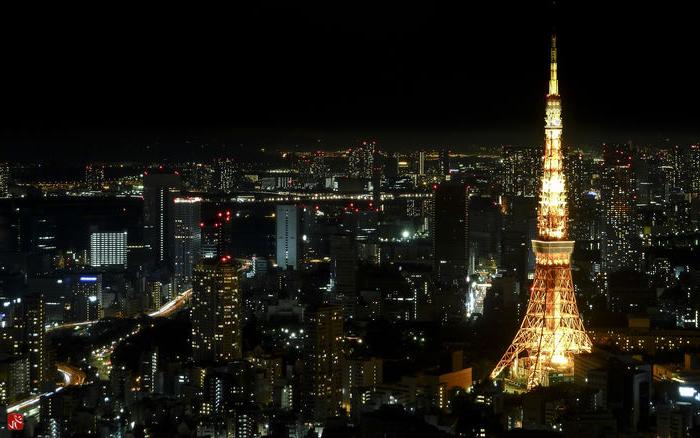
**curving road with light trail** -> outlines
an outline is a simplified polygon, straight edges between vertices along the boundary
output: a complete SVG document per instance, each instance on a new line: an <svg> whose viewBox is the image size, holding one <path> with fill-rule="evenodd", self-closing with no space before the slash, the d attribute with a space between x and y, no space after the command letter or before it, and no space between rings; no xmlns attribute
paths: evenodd
<svg viewBox="0 0 700 438"><path fill-rule="evenodd" d="M59 386L55 391L46 392L21 401L7 407L7 413L18 412L28 416L37 413L38 404L42 396L50 396L61 391L64 387L84 384L86 379L86 373L78 368L65 363L57 363L56 366L59 373L63 376L64 382L63 386ZM170 316L183 308L192 294L192 289L190 288L166 303L157 310L148 314L149 317L157 318ZM46 328L47 332L63 329L68 329L93 325L99 321L89 321L51 326Z"/></svg>
<svg viewBox="0 0 700 438"><path fill-rule="evenodd" d="M158 317L167 317L180 310L187 302L192 294L192 287L191 289L186 290L172 300L169 301L157 310L150 313L147 316L155 318Z"/></svg>

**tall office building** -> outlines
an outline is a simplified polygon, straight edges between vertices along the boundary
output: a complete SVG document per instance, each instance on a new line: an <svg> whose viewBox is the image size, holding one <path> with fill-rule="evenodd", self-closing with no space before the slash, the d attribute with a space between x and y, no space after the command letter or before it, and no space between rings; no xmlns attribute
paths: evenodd
<svg viewBox="0 0 700 438"><path fill-rule="evenodd" d="M331 236L330 241L331 273L333 295L331 301L338 304L347 303L351 303L357 295L357 277L358 253L355 239L352 234L336 234Z"/></svg>
<svg viewBox="0 0 700 438"><path fill-rule="evenodd" d="M372 200L375 208L380 208L381 200L381 184L383 172L385 165L391 163L388 167L393 167L392 174L397 175L398 173L398 162L393 157L383 156L380 152L379 146L376 142L372 142L372 154L371 177Z"/></svg>
<svg viewBox="0 0 700 438"><path fill-rule="evenodd" d="M669 157L671 168L671 172L672 188L681 188L683 185L683 181L684 155L684 151L681 145L674 145L670 151Z"/></svg>
<svg viewBox="0 0 700 438"><path fill-rule="evenodd" d="M305 314L306 357L304 363L305 386L303 390L303 414L306 420L319 422L339 414L341 409L342 397L343 369L343 314L341 306L322 306L308 310Z"/></svg>
<svg viewBox="0 0 700 438"><path fill-rule="evenodd" d="M12 402L17 400L21 397L26 397L26 394L30 393L30 369L28 357L24 355L20 356L8 356L0 360L0 403L4 405L8 405Z"/></svg>
<svg viewBox="0 0 700 438"><path fill-rule="evenodd" d="M277 263L279 267L285 270L290 269L298 270L299 266L300 246L301 243L300 234L301 225L299 208L295 205L278 205L276 209L276 245Z"/></svg>
<svg viewBox="0 0 700 438"><path fill-rule="evenodd" d="M542 165L540 148L534 147L528 147L512 146L508 145L503 147L502 152L501 173L500 178L502 186L502 194L520 196L536 196L538 191L538 177L541 172Z"/></svg>
<svg viewBox="0 0 700 438"><path fill-rule="evenodd" d="M72 296L73 294L72 306L74 321L79 322L96 320L103 317L102 288L102 274L95 274L93 275L81 275L76 277L72 285Z"/></svg>
<svg viewBox="0 0 700 438"><path fill-rule="evenodd" d="M155 263L166 263L170 257L170 247L171 243L169 238L173 229L169 229L172 223L169 219L172 209L172 200L181 188L181 177L175 173L165 172L161 169L149 171L144 173L143 181L144 185L143 196L144 204L143 208L144 220L144 241L150 247Z"/></svg>
<svg viewBox="0 0 700 438"><path fill-rule="evenodd" d="M363 141L361 144L355 147L350 151L348 159L348 174L353 177L360 178L372 178L375 155L376 142L372 141Z"/></svg>
<svg viewBox="0 0 700 438"><path fill-rule="evenodd" d="M328 165L326 162L325 152L321 151L316 151L313 155L310 160L309 167L308 171L309 171L311 175L317 178L324 178L330 174L330 170Z"/></svg>
<svg viewBox="0 0 700 438"><path fill-rule="evenodd" d="M45 329L46 321L45 304L43 294L33 294L25 297L22 301L22 323L24 332L24 336L28 354L30 390L32 394L37 394L41 393L46 382L51 380L48 375L47 362L48 354L46 344L46 333Z"/></svg>
<svg viewBox="0 0 700 438"><path fill-rule="evenodd" d="M157 278L150 278L146 279L145 284L145 292L148 297L149 303L147 308L155 310L160 308L163 304L163 299L165 295L165 291L166 287L170 285L163 282L162 279L155 277Z"/></svg>
<svg viewBox="0 0 700 438"><path fill-rule="evenodd" d="M501 258L501 267L515 275L521 288L521 293L527 294L528 276L534 272L535 264L535 256L530 242L537 237L537 218L536 214L537 204L537 198L531 197L514 196L510 197L506 196L502 198L501 206L503 222Z"/></svg>
<svg viewBox="0 0 700 438"><path fill-rule="evenodd" d="M677 187L681 188L683 192L695 194L700 193L700 145L696 144L680 148L676 147L676 153L679 157L678 164L680 168L678 172L679 180Z"/></svg>
<svg viewBox="0 0 700 438"><path fill-rule="evenodd" d="M456 285L466 281L468 260L468 195L466 186L460 183L447 183L439 184L435 192L434 199L432 236L433 240L433 248L434 268L438 281L444 284Z"/></svg>
<svg viewBox="0 0 700 438"><path fill-rule="evenodd" d="M90 264L94 267L127 267L127 231L115 232L99 232L95 231L90 234Z"/></svg>
<svg viewBox="0 0 700 438"><path fill-rule="evenodd" d="M0 163L0 198L8 197L9 193L10 169L8 163Z"/></svg>
<svg viewBox="0 0 700 438"><path fill-rule="evenodd" d="M231 247L232 243L231 239L232 213L228 211L218 211L212 216L202 220L200 224L201 228L201 246L200 251L202 259L210 259L219 258L227 255L231 255Z"/></svg>
<svg viewBox="0 0 700 438"><path fill-rule="evenodd" d="M216 167L218 183L218 189L225 193L230 193L235 189L236 185L235 176L236 178L236 171L235 162L231 159L220 159L217 163Z"/></svg>
<svg viewBox="0 0 700 438"><path fill-rule="evenodd" d="M498 266L502 266L501 261L501 256L502 222L501 211L495 200L489 197L475 197L470 199L468 209L469 227L468 231L469 237L468 246L470 251L469 258L469 273L475 272L475 269L480 265L491 265L492 263Z"/></svg>
<svg viewBox="0 0 700 438"><path fill-rule="evenodd" d="M173 272L176 288L179 293L190 287L193 268L200 258L200 252L202 239L201 216L201 205L202 199L198 197L176 197L174 201L172 214L173 226L173 241L172 245L173 251Z"/></svg>
<svg viewBox="0 0 700 438"><path fill-rule="evenodd" d="M193 272L193 290L190 313L192 328L192 354L195 361L202 362L226 363L241 358L242 352L241 320L242 316L242 302L238 286L237 269L230 256L224 256L218 259L205 260L196 266Z"/></svg>
<svg viewBox="0 0 700 438"><path fill-rule="evenodd" d="M629 148L625 145L604 145L604 164L601 189L603 222L602 249L602 259L604 271L614 271L624 269L636 269L639 265L637 242L637 232L635 224L635 212L636 186L635 177L632 167L632 157Z"/></svg>
<svg viewBox="0 0 700 438"><path fill-rule="evenodd" d="M85 184L89 190L101 190L105 178L104 165L98 164L88 164L85 168Z"/></svg>
<svg viewBox="0 0 700 438"><path fill-rule="evenodd" d="M424 151L419 151L418 154L418 174L421 175L425 175L425 164L426 152Z"/></svg>
<svg viewBox="0 0 700 438"><path fill-rule="evenodd" d="M439 151L439 167L441 175L449 175L450 169L450 154L448 148L444 148Z"/></svg>

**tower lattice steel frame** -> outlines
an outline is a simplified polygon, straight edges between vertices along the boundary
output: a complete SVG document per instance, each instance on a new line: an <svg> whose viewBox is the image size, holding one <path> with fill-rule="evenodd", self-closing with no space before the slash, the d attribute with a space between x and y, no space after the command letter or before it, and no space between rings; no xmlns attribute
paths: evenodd
<svg viewBox="0 0 700 438"><path fill-rule="evenodd" d="M567 375L573 374L573 355L591 351L592 343L585 330L577 308L572 279L570 261L575 243L567 239L567 225L568 221L567 200L561 143L562 130L561 111L561 101L558 90L556 37L552 35L549 92L546 99L545 143L538 213L538 239L531 242L536 256L536 267L526 314L520 328L511 344L491 374L492 379L497 378L506 368L510 368L510 379L525 383L528 390L540 385L547 387L551 371Z"/></svg>

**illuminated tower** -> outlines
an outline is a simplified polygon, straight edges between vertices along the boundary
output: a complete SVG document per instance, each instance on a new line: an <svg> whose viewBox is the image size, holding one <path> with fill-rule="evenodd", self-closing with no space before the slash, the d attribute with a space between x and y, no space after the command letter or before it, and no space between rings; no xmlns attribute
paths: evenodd
<svg viewBox="0 0 700 438"><path fill-rule="evenodd" d="M241 358L242 350L241 324L242 318L242 305L236 267L230 256L222 256L218 259L212 259L204 260L193 269L193 286L192 303L190 309L190 315L192 326L191 342L193 359L197 362L208 363L226 363Z"/></svg>
<svg viewBox="0 0 700 438"><path fill-rule="evenodd" d="M566 377L573 374L573 355L584 352L590 352L592 344L584 329L576 303L571 275L570 258L575 243L567 239L568 212L561 146L562 125L561 118L561 102L558 90L556 47L556 38L552 36L549 90L546 100L545 146L538 212L538 239L531 242L536 256L535 273L526 314L519 330L510 346L491 374L493 380L507 368L511 368L507 378L517 386L522 386L528 389L541 385L548 386L550 374Z"/></svg>
<svg viewBox="0 0 700 438"><path fill-rule="evenodd" d="M43 387L47 381L51 381L48 377L46 338L46 333L45 328L46 322L45 303L43 294L33 294L23 298L23 326L29 362L29 374L30 392L35 395L44 391Z"/></svg>
<svg viewBox="0 0 700 438"><path fill-rule="evenodd" d="M201 226L201 209L202 197L177 197L171 206L172 212L171 216L173 233L172 250L172 265L176 288L178 293L188 289L192 280L192 272L200 257L202 227Z"/></svg>

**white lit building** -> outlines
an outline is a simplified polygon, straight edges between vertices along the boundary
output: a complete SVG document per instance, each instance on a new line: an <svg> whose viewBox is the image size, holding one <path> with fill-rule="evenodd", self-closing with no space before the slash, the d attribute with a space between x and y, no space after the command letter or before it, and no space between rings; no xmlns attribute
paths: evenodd
<svg viewBox="0 0 700 438"><path fill-rule="evenodd" d="M300 242L299 237L300 224L298 207L295 205L278 205L276 211L276 243L277 265L281 268L285 270L289 268L298 269L298 259Z"/></svg>
<svg viewBox="0 0 700 438"><path fill-rule="evenodd" d="M173 226L172 224L173 236L172 248L173 252L173 270L177 291L181 292L189 287L192 281L192 272L201 255L201 249L202 233L200 224L201 218L201 209L202 197L176 197L174 201L172 212Z"/></svg>
<svg viewBox="0 0 700 438"><path fill-rule="evenodd" d="M121 266L126 268L127 264L127 231L119 232L93 232L90 236L90 262L92 267L112 267Z"/></svg>

